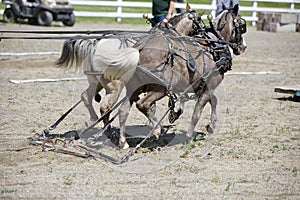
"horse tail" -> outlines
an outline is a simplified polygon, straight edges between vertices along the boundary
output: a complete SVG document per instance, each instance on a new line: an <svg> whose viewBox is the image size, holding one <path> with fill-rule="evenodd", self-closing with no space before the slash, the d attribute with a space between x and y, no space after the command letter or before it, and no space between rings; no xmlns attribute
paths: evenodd
<svg viewBox="0 0 300 200"><path fill-rule="evenodd" d="M95 46L93 41L86 39L70 39L65 41L62 50L60 58L56 61L56 65L61 68L66 69L70 69L74 66L77 71L80 67L86 67L90 68L85 70L89 70L93 65L93 58L95 51ZM82 65L85 64L84 66Z"/></svg>

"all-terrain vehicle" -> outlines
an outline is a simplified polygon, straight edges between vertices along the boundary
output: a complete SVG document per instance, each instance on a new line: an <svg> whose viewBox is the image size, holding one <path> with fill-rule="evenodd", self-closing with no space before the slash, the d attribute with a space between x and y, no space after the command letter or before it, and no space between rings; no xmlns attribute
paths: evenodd
<svg viewBox="0 0 300 200"><path fill-rule="evenodd" d="M46 26L50 26L52 21L62 21L63 24L67 26L73 26L75 23L75 19L74 10L70 5L68 0L16 0L8 1L6 0L2 2L5 4L5 9L3 15L3 22L17 22L21 19L28 19L28 22L31 23Z"/></svg>

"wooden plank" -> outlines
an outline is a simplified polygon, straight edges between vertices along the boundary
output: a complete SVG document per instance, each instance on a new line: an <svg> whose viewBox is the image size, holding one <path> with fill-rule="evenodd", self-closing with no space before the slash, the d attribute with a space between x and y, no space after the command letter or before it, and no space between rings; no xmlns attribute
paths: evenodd
<svg viewBox="0 0 300 200"><path fill-rule="evenodd" d="M295 88L283 86L277 86L276 88L275 86L274 92L289 94L291 94L295 96L300 97L300 86L299 88Z"/></svg>

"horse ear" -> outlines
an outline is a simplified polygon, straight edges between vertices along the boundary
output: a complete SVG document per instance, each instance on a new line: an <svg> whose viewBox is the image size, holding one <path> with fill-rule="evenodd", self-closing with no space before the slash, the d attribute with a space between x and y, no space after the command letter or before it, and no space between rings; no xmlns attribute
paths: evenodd
<svg viewBox="0 0 300 200"><path fill-rule="evenodd" d="M204 13L204 11L199 13L198 14L198 19L202 19L201 18Z"/></svg>
<svg viewBox="0 0 300 200"><path fill-rule="evenodd" d="M230 7L228 8L233 8L233 0L230 0Z"/></svg>
<svg viewBox="0 0 300 200"><path fill-rule="evenodd" d="M233 13L236 15L238 15L239 8L239 4L236 4L233 9Z"/></svg>
<svg viewBox="0 0 300 200"><path fill-rule="evenodd" d="M188 2L186 4L186 11L190 11L191 9L191 8Z"/></svg>
<svg viewBox="0 0 300 200"><path fill-rule="evenodd" d="M222 3L222 10L227 10L226 6L225 5L223 1Z"/></svg>

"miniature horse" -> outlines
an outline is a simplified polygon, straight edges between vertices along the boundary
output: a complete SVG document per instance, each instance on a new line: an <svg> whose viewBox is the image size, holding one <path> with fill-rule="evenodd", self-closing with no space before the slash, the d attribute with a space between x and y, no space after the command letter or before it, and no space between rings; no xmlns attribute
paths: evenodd
<svg viewBox="0 0 300 200"><path fill-rule="evenodd" d="M83 101L89 112L91 122L96 121L98 117L92 105L94 95L96 101L101 102L100 110L102 114L110 109L116 102L124 86L123 80L115 77L113 79L107 75L112 68L116 68L116 64L112 64L110 63L118 61L121 65L123 60L127 58L122 55L118 56L118 52L125 48L129 48L146 35L151 34L160 34L183 35L192 35L195 31L195 25L201 18L202 13L197 13L193 11L188 11L170 19L168 25L161 24L154 27L150 30L148 34L142 33L141 34L127 33L119 35L113 35L105 39L97 40L97 39L88 41L81 39L74 39L65 41L60 57L56 63L59 68L69 69L74 66L78 68L83 67L89 83L88 88L81 94L81 98ZM104 88L106 92L105 98L102 99L97 93ZM189 16L192 14L196 20L190 20ZM109 116L104 119L104 123L108 122ZM136 57L136 53L134 50L130 52ZM134 66L136 66L136 62L133 62ZM96 67L94 63L98 63Z"/></svg>
<svg viewBox="0 0 300 200"><path fill-rule="evenodd" d="M208 71L216 65L216 59L212 58L212 55L206 53L210 51L202 47L203 41L199 38L198 44L196 43L190 44L186 41L179 41L173 38L156 36L144 41L147 41L140 51L140 56L139 65L157 75L165 83L155 83L143 85L143 83L133 92L119 110L120 132L120 138L119 142L121 147L128 148L129 146L126 141L125 134L125 123L128 116L132 103L135 102L138 109L150 120L152 124L157 124L158 121L155 115L155 102L166 96L171 96L168 87L171 87L172 92L177 93L182 93L187 86L195 81L207 71ZM201 92L197 91L197 88L193 88L198 97L190 125L187 132L187 137L191 138L196 125L199 120L202 110L208 101L211 105L211 121L207 128L208 132L213 132L217 118L216 114L217 98L213 93L215 88L220 84L224 77L225 70L221 69L206 80ZM224 10L215 21L216 28L232 48L236 55L243 53L247 46L241 35L246 31L241 28L243 24L238 13L238 4L234 8ZM187 66L187 61L191 58L185 52L189 52L194 60L196 65L195 71L190 71ZM160 126L157 127L153 134L158 139L160 132ZM172 62L167 62L170 54L172 55ZM138 96L145 91L146 95L141 98ZM208 41L209 45L213 45L211 41L212 36ZM226 55L227 59L231 60L230 55ZM160 77L162 73L164 76Z"/></svg>

